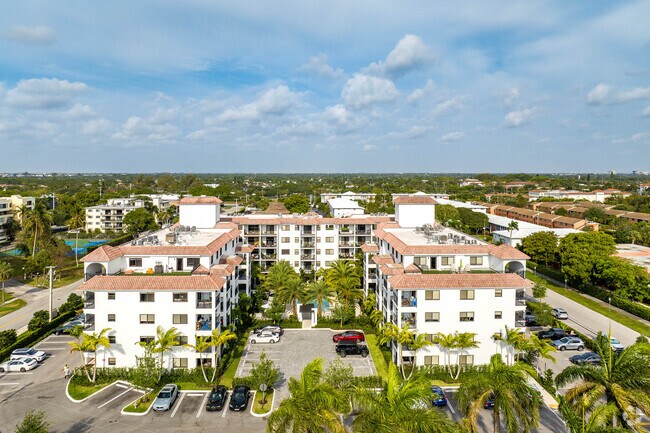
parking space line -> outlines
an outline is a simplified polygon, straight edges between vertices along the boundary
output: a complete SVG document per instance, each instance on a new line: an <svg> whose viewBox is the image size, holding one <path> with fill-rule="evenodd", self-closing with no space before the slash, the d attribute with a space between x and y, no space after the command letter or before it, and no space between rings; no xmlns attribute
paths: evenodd
<svg viewBox="0 0 650 433"><path fill-rule="evenodd" d="M200 406L198 412L197 410L196 418L199 418L201 414L203 409L206 405L207 399L209 395L209 393L205 393L205 395Z"/></svg>
<svg viewBox="0 0 650 433"><path fill-rule="evenodd" d="M183 398L184 400L185 393L181 393L181 396L172 412L170 417L174 417L178 409L181 405Z"/></svg>
<svg viewBox="0 0 650 433"><path fill-rule="evenodd" d="M456 413L456 411L454 409L452 404L448 401L447 400L447 404L452 414L455 415Z"/></svg>
<svg viewBox="0 0 650 433"><path fill-rule="evenodd" d="M19 383L0 383L0 386L10 386L19 385Z"/></svg>
<svg viewBox="0 0 650 433"><path fill-rule="evenodd" d="M230 395L230 392L228 392L225 399L224 404L223 412L221 416L223 418L225 418L226 414L226 413L228 410L228 403Z"/></svg>
<svg viewBox="0 0 650 433"><path fill-rule="evenodd" d="M99 406L98 405L98 409L99 409L105 406L115 400L122 396L130 391L130 388L111 399Z"/></svg>
<svg viewBox="0 0 650 433"><path fill-rule="evenodd" d="M127 385L121 384L119 383L114 384L118 387L125 389L131 388Z"/></svg>

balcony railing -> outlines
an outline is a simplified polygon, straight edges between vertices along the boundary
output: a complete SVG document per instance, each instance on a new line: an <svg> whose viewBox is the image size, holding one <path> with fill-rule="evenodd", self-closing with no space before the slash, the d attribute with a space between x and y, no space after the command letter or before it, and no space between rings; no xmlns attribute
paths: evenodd
<svg viewBox="0 0 650 433"><path fill-rule="evenodd" d="M196 304L196 308L200 309L205 308L212 308L212 302L210 301L197 301Z"/></svg>
<svg viewBox="0 0 650 433"><path fill-rule="evenodd" d="M302 248L313 248L315 245L315 243L313 242L303 242L301 245Z"/></svg>
<svg viewBox="0 0 650 433"><path fill-rule="evenodd" d="M258 230L249 230L244 234L249 235L259 235L260 233L260 231Z"/></svg>
<svg viewBox="0 0 650 433"><path fill-rule="evenodd" d="M311 255L302 255L301 258L303 260L314 260L315 256L313 254Z"/></svg>
<svg viewBox="0 0 650 433"><path fill-rule="evenodd" d="M263 230L261 233L264 235L274 236L277 235L277 232L272 230Z"/></svg>
<svg viewBox="0 0 650 433"><path fill-rule="evenodd" d="M199 331L211 331L212 329L212 320L211 316L199 315L197 315L196 326L196 330Z"/></svg>
<svg viewBox="0 0 650 433"><path fill-rule="evenodd" d="M93 309L95 308L95 304L94 301L87 301L85 302L84 303L84 309Z"/></svg>

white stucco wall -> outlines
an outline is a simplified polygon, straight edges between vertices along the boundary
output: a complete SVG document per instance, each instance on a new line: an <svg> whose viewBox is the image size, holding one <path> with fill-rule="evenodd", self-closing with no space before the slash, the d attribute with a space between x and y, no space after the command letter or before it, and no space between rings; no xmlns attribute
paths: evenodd
<svg viewBox="0 0 650 433"><path fill-rule="evenodd" d="M427 224L433 224L435 221L435 205L423 204L395 204L395 213L397 222L399 223L401 227L415 227Z"/></svg>

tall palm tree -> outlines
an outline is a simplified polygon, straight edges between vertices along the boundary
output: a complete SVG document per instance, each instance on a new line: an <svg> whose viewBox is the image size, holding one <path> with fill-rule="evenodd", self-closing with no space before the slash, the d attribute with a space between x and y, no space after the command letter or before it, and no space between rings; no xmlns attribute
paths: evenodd
<svg viewBox="0 0 650 433"><path fill-rule="evenodd" d="M520 332L520 330L516 328L510 328L505 325L505 334L495 334L494 339L501 342L506 348L507 353L506 356L506 363L510 365L514 364L518 351L524 349L526 337L524 333Z"/></svg>
<svg viewBox="0 0 650 433"><path fill-rule="evenodd" d="M87 334L83 334L78 337L77 341L67 342L70 347L70 353L77 352L80 354L82 362L82 367L84 371L89 382L93 381L88 370L86 360L84 354L89 351L89 347L84 337Z"/></svg>
<svg viewBox="0 0 650 433"><path fill-rule="evenodd" d="M171 327L166 332L163 327L159 325L156 331L156 336L154 346L154 353L160 353L160 365L162 369L164 364L164 355L175 347L179 345L179 340L181 333L175 327ZM160 375L162 376L162 371L161 371Z"/></svg>
<svg viewBox="0 0 650 433"><path fill-rule="evenodd" d="M306 286L307 297L309 301L317 303L318 307L317 312L319 318L322 317L322 307L324 302L331 303L336 295L336 291L324 280L317 280L310 283Z"/></svg>
<svg viewBox="0 0 650 433"><path fill-rule="evenodd" d="M613 417L618 415L618 410L614 404L610 403L600 403L595 406L586 414L584 407L576 407L570 404L560 395L559 411L571 433L630 433L629 429L613 427L610 425Z"/></svg>
<svg viewBox="0 0 650 433"><path fill-rule="evenodd" d="M74 230L83 228L85 225L85 210L79 205L75 205L72 209L70 213L70 217L67 222L69 229Z"/></svg>
<svg viewBox="0 0 650 433"><path fill-rule="evenodd" d="M493 433L501 433L501 423L505 424L506 432L511 433L529 432L539 424L539 406L541 402L541 398L536 391L532 389L528 383L528 375L534 373L532 367L526 364L518 362L510 366L504 363L500 354L496 354L491 357L490 363L483 367L469 378L460 386L458 394L460 407L466 413L471 432L476 433L483 430L479 429L478 418L487 400L492 399L494 403L494 407L492 411Z"/></svg>
<svg viewBox="0 0 650 433"><path fill-rule="evenodd" d="M106 349L110 349L110 341L107 335L107 333L112 330L109 328L104 328L98 333L87 334L85 333L81 335L84 341L87 352L92 352L94 360L93 369L92 382L95 382L96 378L97 362L97 351L101 348Z"/></svg>
<svg viewBox="0 0 650 433"><path fill-rule="evenodd" d="M5 262L0 262L0 275L1 289L2 297L1 302L4 303L5 301L5 282L9 280L12 276L13 270L10 264Z"/></svg>
<svg viewBox="0 0 650 433"><path fill-rule="evenodd" d="M205 370L203 360L203 353L209 350L213 347L208 336L196 336L196 342L194 345L190 344L185 344L184 347L190 348L199 353L200 365L201 371L203 376L206 383L209 382Z"/></svg>
<svg viewBox="0 0 650 433"><path fill-rule="evenodd" d="M437 333L434 339L434 343L439 346L440 350L444 351L445 364L452 379L454 375L452 371L451 360L451 352L456 349L456 334L449 334Z"/></svg>
<svg viewBox="0 0 650 433"><path fill-rule="evenodd" d="M558 387L577 381L580 381L566 393L566 399L570 404L579 405L588 410L592 409L598 401L604 398L605 402L615 405L618 412L612 416L612 424L615 428L623 419L624 414L635 430L639 432L644 431L636 420L636 408L642 410L646 415L650 414L650 344L644 343L638 343L630 346L617 354L613 352L609 341L609 337L599 334L594 341L594 349L601 357L601 364L596 366L586 365L573 365L566 368L556 377L556 383Z"/></svg>
<svg viewBox="0 0 650 433"><path fill-rule="evenodd" d="M358 300L361 300L363 297L363 292L360 286L360 279L356 277L352 276L347 276L349 277L344 277L336 281L336 287L339 303L347 306L353 304Z"/></svg>
<svg viewBox="0 0 650 433"><path fill-rule="evenodd" d="M427 339L425 334L416 334L413 339L409 344L409 348L414 352L413 358L411 364L411 369L407 379L409 379L413 376L415 364L415 360L417 356L417 352L421 349L425 347L430 346L434 344L432 341Z"/></svg>
<svg viewBox="0 0 650 433"><path fill-rule="evenodd" d="M33 209L27 212L24 223L23 230L27 235L29 237L33 237L32 257L35 257L37 243L39 236L43 236L49 233L51 229L52 217L42 202L37 201Z"/></svg>
<svg viewBox="0 0 650 433"><path fill-rule="evenodd" d="M401 328L390 322L385 324L380 328L378 340L380 344L388 344L390 343L397 346L398 350L398 361L400 365L400 370L403 378L406 379L406 373L404 367L403 356L402 354L405 347L410 347L413 343L415 339L415 332L410 330L407 323Z"/></svg>
<svg viewBox="0 0 650 433"><path fill-rule="evenodd" d="M441 433L453 432L458 431L453 421L449 420L441 410L429 407L430 392L430 381L423 375L413 377L408 380L402 380L395 364L390 363L387 382L384 388L379 392L365 388L358 389L353 396L355 406L359 411L352 424L353 431L363 433L402 433L419 432L426 433L430 432Z"/></svg>
<svg viewBox="0 0 650 433"><path fill-rule="evenodd" d="M332 287L338 287L338 282L346 278L355 278L360 279L362 270L355 266L354 261L342 259L338 259L333 261L327 271L326 279Z"/></svg>
<svg viewBox="0 0 650 433"><path fill-rule="evenodd" d="M454 379L458 379L461 371L462 366L460 364L460 356L469 349L476 348L478 347L478 343L475 339L476 334L467 332L457 334L455 347L459 352L459 364Z"/></svg>
<svg viewBox="0 0 650 433"><path fill-rule="evenodd" d="M21 230L24 226L26 216L29 211L29 208L25 204L18 206L14 211L14 215L16 219L20 220L20 222Z"/></svg>
<svg viewBox="0 0 650 433"><path fill-rule="evenodd" d="M519 229L519 225L517 221L513 220L508 224L507 229L509 232L510 245L512 245L512 232Z"/></svg>
<svg viewBox="0 0 650 433"><path fill-rule="evenodd" d="M330 385L323 380L323 358L316 358L309 363L302 372L300 378L290 378L288 386L291 395L281 402L278 408L269 417L266 432L271 433L290 432L299 433L305 433L327 431L334 433L342 433L346 431L338 414L350 409L348 399Z"/></svg>
<svg viewBox="0 0 650 433"><path fill-rule="evenodd" d="M229 330L225 330L221 333L219 329L214 329L210 337L210 343L213 348L214 346L214 355L213 372L211 382L215 381L217 369L217 362L219 358L220 348L229 342L237 339L236 334Z"/></svg>
<svg viewBox="0 0 650 433"><path fill-rule="evenodd" d="M292 308L292 313L294 317L297 316L297 302L305 299L306 295L304 284L299 278L291 278L285 281L283 285L278 290L276 295L282 303L290 303Z"/></svg>

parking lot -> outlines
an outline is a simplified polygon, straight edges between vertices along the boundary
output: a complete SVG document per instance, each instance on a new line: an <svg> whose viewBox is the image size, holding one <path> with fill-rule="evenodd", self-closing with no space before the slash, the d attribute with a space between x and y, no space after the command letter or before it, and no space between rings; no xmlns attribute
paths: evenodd
<svg viewBox="0 0 650 433"><path fill-rule="evenodd" d="M284 376L278 394L278 398L282 399L288 396L287 382L290 377L299 377L306 365L316 357L324 358L324 365L326 369L330 362L336 359L340 359L344 362L352 366L354 376L368 376L377 374L371 354L366 359L359 355L340 358L335 351L335 345L332 341L332 336L340 331L334 331L327 329L286 329L279 343L252 344L248 343L243 353L236 376L248 376L254 363L259 361L261 355L264 351L268 357L275 362Z"/></svg>

